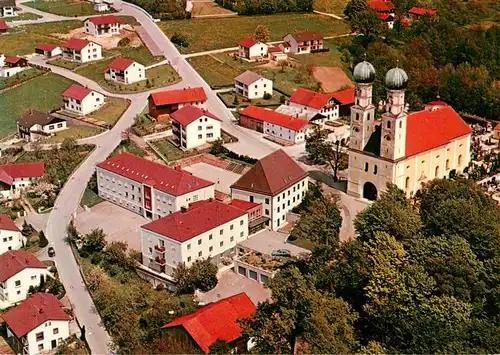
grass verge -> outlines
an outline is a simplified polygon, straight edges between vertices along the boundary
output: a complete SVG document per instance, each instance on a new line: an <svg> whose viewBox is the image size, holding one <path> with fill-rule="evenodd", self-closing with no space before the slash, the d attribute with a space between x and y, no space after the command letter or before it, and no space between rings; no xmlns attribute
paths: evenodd
<svg viewBox="0 0 500 355"><path fill-rule="evenodd" d="M54 136L47 139L42 142L47 143L57 143L62 141L67 138L71 138L78 139L90 137L98 134L102 132L102 130L96 127L93 127L81 125L79 126L71 126L67 129L56 133Z"/></svg>
<svg viewBox="0 0 500 355"><path fill-rule="evenodd" d="M168 162L172 162L194 155L198 154L198 151L195 149L187 151L182 150L177 147L169 141L165 139L158 139L160 140L150 141L150 145L157 149L167 160Z"/></svg>
<svg viewBox="0 0 500 355"><path fill-rule="evenodd" d="M88 188L86 188L83 195L82 199L80 203L81 207L86 206L90 208L105 200L95 193L95 192Z"/></svg>
<svg viewBox="0 0 500 355"><path fill-rule="evenodd" d="M29 12L25 12L15 17L9 17L5 18L5 21L8 22L17 21L36 20L42 18L41 16Z"/></svg>
<svg viewBox="0 0 500 355"><path fill-rule="evenodd" d="M128 100L117 98L113 98L109 97L106 102L105 105L98 110L93 112L86 116L100 121L106 122L108 125L113 126L119 119L127 109L130 103Z"/></svg>

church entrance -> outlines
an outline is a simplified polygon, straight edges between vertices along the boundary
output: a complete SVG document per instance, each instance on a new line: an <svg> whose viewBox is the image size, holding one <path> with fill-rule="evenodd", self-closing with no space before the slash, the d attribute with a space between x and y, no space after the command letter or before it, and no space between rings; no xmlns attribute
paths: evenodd
<svg viewBox="0 0 500 355"><path fill-rule="evenodd" d="M370 182L366 182L363 187L363 198L367 199L372 201L377 199L377 196L378 194L376 186L372 183Z"/></svg>

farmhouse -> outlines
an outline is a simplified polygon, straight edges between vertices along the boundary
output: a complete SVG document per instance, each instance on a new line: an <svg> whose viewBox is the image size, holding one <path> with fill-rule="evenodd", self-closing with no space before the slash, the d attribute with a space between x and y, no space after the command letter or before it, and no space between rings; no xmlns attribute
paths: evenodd
<svg viewBox="0 0 500 355"><path fill-rule="evenodd" d="M103 36L109 36L116 35L120 34L120 30L122 22L119 18L113 15L103 15L101 16L93 17L85 19L84 22L85 33L89 35L98 37Z"/></svg>
<svg viewBox="0 0 500 355"><path fill-rule="evenodd" d="M16 4L15 0L0 0L0 17L12 17L17 16L16 9Z"/></svg>
<svg viewBox="0 0 500 355"><path fill-rule="evenodd" d="M309 121L318 114L321 114L324 118L315 121L315 123L324 124L325 122L338 119L339 115L339 102L334 98L334 94L324 94L301 88L297 88L293 93L287 102L288 106L295 109L301 110L301 114L299 116L305 116Z"/></svg>
<svg viewBox="0 0 500 355"><path fill-rule="evenodd" d="M38 55L39 54L43 55L49 58L62 54L62 51L60 47L56 45L51 44L41 43L36 46L35 51Z"/></svg>
<svg viewBox="0 0 500 355"><path fill-rule="evenodd" d="M37 162L35 163L28 163L14 164L0 165L0 194L5 198L10 199L18 197L23 189L37 182L44 174L44 162Z"/></svg>
<svg viewBox="0 0 500 355"><path fill-rule="evenodd" d="M339 106L339 116L342 116L349 115L350 109L350 108L355 102L355 89L353 88L349 88L342 90L332 93L332 96L338 104Z"/></svg>
<svg viewBox="0 0 500 355"><path fill-rule="evenodd" d="M413 7L408 11L408 16L411 20L415 20L422 16L426 15L431 16L431 17L436 15L437 11L437 10L429 8Z"/></svg>
<svg viewBox="0 0 500 355"><path fill-rule="evenodd" d="M10 77L28 68L28 61L24 58L17 56L10 56L6 57L0 56L0 77Z"/></svg>
<svg viewBox="0 0 500 355"><path fill-rule="evenodd" d="M284 36L283 40L286 44L287 52L294 54L305 54L310 53L315 50L319 50L323 48L323 36L320 32L316 31L309 31L305 31L290 33Z"/></svg>
<svg viewBox="0 0 500 355"><path fill-rule="evenodd" d="M50 114L31 109L29 109L21 115L17 122L17 129L19 138L28 141L28 142L37 140L41 138L47 137L59 131L67 129L67 124L65 120L54 116Z"/></svg>
<svg viewBox="0 0 500 355"><path fill-rule="evenodd" d="M392 29L394 24L395 18L395 5L389 0L369 0L368 3L369 8L375 12L376 12L380 19L387 24L388 28Z"/></svg>
<svg viewBox="0 0 500 355"><path fill-rule="evenodd" d="M393 29L395 20L395 15L386 13L379 13L378 15L381 20L386 23L389 29Z"/></svg>
<svg viewBox="0 0 500 355"><path fill-rule="evenodd" d="M275 61L286 60L288 59L288 57L283 46L281 45L277 46L269 46L268 48L268 52L270 59Z"/></svg>
<svg viewBox="0 0 500 355"><path fill-rule="evenodd" d="M257 41L252 37L248 37L238 42L238 51L237 55L239 58L246 59L250 61L254 61L259 60L266 59L268 55L268 48L267 44Z"/></svg>
<svg viewBox="0 0 500 355"><path fill-rule="evenodd" d="M16 250L21 248L23 244L24 238L21 233L19 229L8 215L4 214L0 214L0 254L4 253L11 250Z"/></svg>
<svg viewBox="0 0 500 355"><path fill-rule="evenodd" d="M87 88L77 84L73 84L62 93L64 105L64 109L76 113L80 115L86 115L100 108L104 103L104 95L96 91Z"/></svg>
<svg viewBox="0 0 500 355"><path fill-rule="evenodd" d="M272 81L256 73L250 71L246 71L234 78L235 86L234 91L238 94L243 96L250 100L253 99L263 98L268 95L272 96L273 90L273 85Z"/></svg>
<svg viewBox="0 0 500 355"><path fill-rule="evenodd" d="M207 100L207 97L203 88L201 87L197 87L195 88L186 88L178 90L170 90L161 92L153 93L149 96L149 113L152 117L157 118L162 115L168 115L187 105L192 105L201 108L205 108L205 104Z"/></svg>
<svg viewBox="0 0 500 355"><path fill-rule="evenodd" d="M62 45L61 45L63 57L64 59L82 63L98 60L102 59L102 46L95 42L82 39L72 38L66 42Z"/></svg>
<svg viewBox="0 0 500 355"><path fill-rule="evenodd" d="M107 65L104 76L106 80L110 80L120 84L130 84L136 82L141 81L146 79L145 69L144 65L141 64L129 59L121 58L117 58Z"/></svg>

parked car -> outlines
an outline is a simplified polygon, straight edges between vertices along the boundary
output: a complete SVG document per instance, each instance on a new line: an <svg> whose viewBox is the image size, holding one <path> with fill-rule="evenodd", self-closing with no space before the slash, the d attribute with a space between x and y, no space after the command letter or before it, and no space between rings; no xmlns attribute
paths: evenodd
<svg viewBox="0 0 500 355"><path fill-rule="evenodd" d="M290 257L291 255L291 254L290 250L286 249L279 249L272 251L271 255L273 256L286 257Z"/></svg>
<svg viewBox="0 0 500 355"><path fill-rule="evenodd" d="M50 257L54 257L55 255L55 250L52 246L48 248L48 256Z"/></svg>

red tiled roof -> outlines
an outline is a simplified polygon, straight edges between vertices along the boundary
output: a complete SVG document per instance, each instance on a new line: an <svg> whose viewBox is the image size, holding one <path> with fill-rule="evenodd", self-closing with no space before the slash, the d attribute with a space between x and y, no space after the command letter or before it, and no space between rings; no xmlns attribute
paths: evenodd
<svg viewBox="0 0 500 355"><path fill-rule="evenodd" d="M369 0L368 2L368 6L373 10L377 12L388 12L394 9L395 7L393 3L391 1L387 0Z"/></svg>
<svg viewBox="0 0 500 355"><path fill-rule="evenodd" d="M253 106L251 105L240 111L240 115L244 115L253 119L273 124L290 129L297 132L303 129L308 125L308 121L303 119L297 118L290 116L274 111L259 107Z"/></svg>
<svg viewBox="0 0 500 355"><path fill-rule="evenodd" d="M78 100L82 100L93 91L89 89L80 85L74 84L73 83L70 87L65 90L62 94L63 97L67 97L72 98Z"/></svg>
<svg viewBox="0 0 500 355"><path fill-rule="evenodd" d="M85 21L89 20L91 22L95 25L111 24L115 24L116 23L121 24L122 22L120 19L113 15L101 15L103 16L99 16L88 18Z"/></svg>
<svg viewBox="0 0 500 355"><path fill-rule="evenodd" d="M71 38L63 44L62 43L61 47L66 48L72 49L80 51L81 50L91 42L85 39Z"/></svg>
<svg viewBox="0 0 500 355"><path fill-rule="evenodd" d="M238 322L239 319L243 319L251 317L256 310L255 306L250 299L245 293L241 293L209 304L188 315L177 318L162 328L170 328L178 326L182 326L205 353L209 353L209 347L219 339L229 343L239 338L241 335L242 330Z"/></svg>
<svg viewBox="0 0 500 355"><path fill-rule="evenodd" d="M385 21L389 19L390 21L394 20L394 16L392 14L384 13L379 13L378 15L381 20Z"/></svg>
<svg viewBox="0 0 500 355"><path fill-rule="evenodd" d="M201 117L205 116L209 117L218 121L223 121L213 114L205 110L195 106L187 105L176 111L170 115L170 118L180 123L181 125L186 126Z"/></svg>
<svg viewBox="0 0 500 355"><path fill-rule="evenodd" d="M306 30L307 31L294 32L289 34L298 42L308 41L315 40L321 40L323 39L323 35L318 31Z"/></svg>
<svg viewBox="0 0 500 355"><path fill-rule="evenodd" d="M494 128L493 130L498 131L500 131L500 121Z"/></svg>
<svg viewBox="0 0 500 355"><path fill-rule="evenodd" d="M230 206L246 211L250 210L260 205L259 203L252 202L239 199L233 199L227 204Z"/></svg>
<svg viewBox="0 0 500 355"><path fill-rule="evenodd" d="M349 105L354 104L355 98L355 89L353 88L350 88L343 90L332 93L332 97L342 105Z"/></svg>
<svg viewBox="0 0 500 355"><path fill-rule="evenodd" d="M155 93L151 93L150 97L155 105L159 106L172 104L183 103L187 103L201 101L206 101L207 97L202 87L198 87L194 88L190 88L177 90L172 90Z"/></svg>
<svg viewBox="0 0 500 355"><path fill-rule="evenodd" d="M28 163L14 164L0 165L0 181L5 183L11 185L15 178L32 177L42 177L44 174L44 162L36 162L34 163Z"/></svg>
<svg viewBox="0 0 500 355"><path fill-rule="evenodd" d="M451 106L444 106L433 111L425 110L409 114L407 120L407 126L405 154L407 157L418 154L443 145L453 140L471 133L471 129L453 109Z"/></svg>
<svg viewBox="0 0 500 355"><path fill-rule="evenodd" d="M307 172L303 169L289 156L282 150L278 150L274 152L258 161L253 167L233 184L231 188L244 190L273 196L290 187L303 179L307 176Z"/></svg>
<svg viewBox="0 0 500 355"><path fill-rule="evenodd" d="M249 48L258 43L257 42L253 37L248 37L238 42L238 45L245 48Z"/></svg>
<svg viewBox="0 0 500 355"><path fill-rule="evenodd" d="M8 29L8 26L5 20L4 19L0 19L0 30L4 30Z"/></svg>
<svg viewBox="0 0 500 355"><path fill-rule="evenodd" d="M16 56L10 56L6 57L4 61L5 61L5 63L15 64L19 61L23 59L22 57Z"/></svg>
<svg viewBox="0 0 500 355"><path fill-rule="evenodd" d="M6 214L0 214L0 230L6 230L15 231L19 231L19 228L15 225L14 221L10 218L10 216ZM1 262L0 264L1 266Z"/></svg>
<svg viewBox="0 0 500 355"><path fill-rule="evenodd" d="M142 228L180 242L184 242L199 235L231 221L246 214L246 211L233 207L216 200L211 199L209 200L192 203L186 211L179 211L153 221L141 227Z"/></svg>
<svg viewBox="0 0 500 355"><path fill-rule="evenodd" d="M128 153L121 153L96 165L103 169L140 183L145 183L153 187L158 190L162 191L174 196L178 196L213 185L214 183L194 176L182 170L175 170L167 166L152 162Z"/></svg>
<svg viewBox="0 0 500 355"><path fill-rule="evenodd" d="M134 61L129 59L121 58L117 58L112 61L112 62L108 64L107 68L109 69L113 69L121 71L125 71L127 68L133 64L134 64Z"/></svg>
<svg viewBox="0 0 500 355"><path fill-rule="evenodd" d="M324 94L301 88L297 88L299 89L295 90L289 99L289 101L295 103L309 107L311 107L319 110L328 103L332 96L332 94Z"/></svg>
<svg viewBox="0 0 500 355"><path fill-rule="evenodd" d="M22 337L32 330L48 321L53 321L57 320L66 321L70 321L71 317L62 310L62 305L54 295L49 293L36 293L24 301L19 305L2 314L2 317L9 327L17 337Z"/></svg>
<svg viewBox="0 0 500 355"><path fill-rule="evenodd" d="M49 51L50 52L57 48L59 46L45 43L41 43L37 45L36 48L37 49L45 51Z"/></svg>
<svg viewBox="0 0 500 355"><path fill-rule="evenodd" d="M272 46L268 47L268 53L276 53L283 52L283 51L280 47L276 46Z"/></svg>
<svg viewBox="0 0 500 355"><path fill-rule="evenodd" d="M10 250L0 255L0 282L4 282L10 278L26 268L39 268L46 269L47 267L32 254L26 251L22 250Z"/></svg>
<svg viewBox="0 0 500 355"><path fill-rule="evenodd" d="M426 15L432 16L436 14L437 12L437 10L429 8L412 7L408 12L408 13L416 15Z"/></svg>

